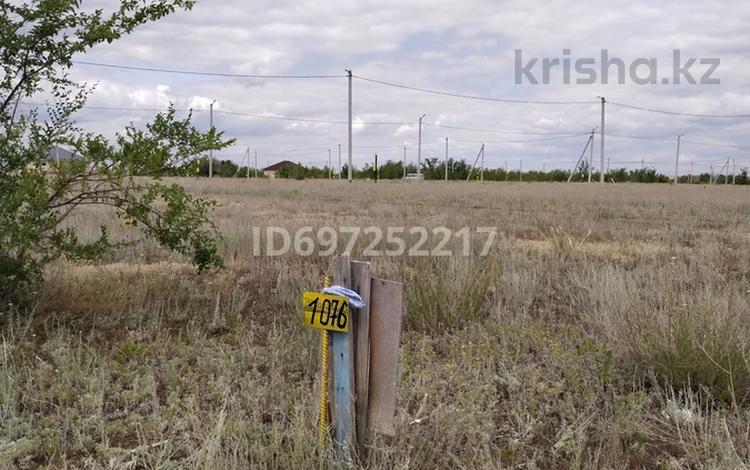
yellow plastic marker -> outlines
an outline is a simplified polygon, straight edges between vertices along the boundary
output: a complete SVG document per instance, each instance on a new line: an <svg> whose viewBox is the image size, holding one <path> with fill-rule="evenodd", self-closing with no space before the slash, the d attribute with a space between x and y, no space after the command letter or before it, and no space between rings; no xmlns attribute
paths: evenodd
<svg viewBox="0 0 750 470"><path fill-rule="evenodd" d="M308 327L346 333L349 329L349 323L350 313L349 302L347 298L339 295L323 294L317 292L305 291L302 296L303 318L304 325Z"/></svg>

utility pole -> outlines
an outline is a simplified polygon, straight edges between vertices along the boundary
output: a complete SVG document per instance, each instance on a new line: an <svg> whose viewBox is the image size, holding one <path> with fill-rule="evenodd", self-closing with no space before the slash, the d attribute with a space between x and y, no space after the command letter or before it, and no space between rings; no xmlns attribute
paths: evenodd
<svg viewBox="0 0 750 470"><path fill-rule="evenodd" d="M341 179L341 144L338 144L338 179Z"/></svg>
<svg viewBox="0 0 750 470"><path fill-rule="evenodd" d="M213 148L209 148L209 178L212 178L213 174ZM213 106L215 102L215 100L210 103L210 130L213 131Z"/></svg>
<svg viewBox="0 0 750 470"><path fill-rule="evenodd" d="M736 179L736 165L735 158L732 158L732 183L734 186Z"/></svg>
<svg viewBox="0 0 750 470"><path fill-rule="evenodd" d="M594 149L593 151L594 144L595 132L598 127L592 129L590 137L590 143L589 141L590 151L588 169L588 182L590 183L592 180L592 172L594 161Z"/></svg>
<svg viewBox="0 0 750 470"><path fill-rule="evenodd" d="M725 179L725 185L729 183L729 177L728 179L729 171L729 158L726 162Z"/></svg>
<svg viewBox="0 0 750 470"><path fill-rule="evenodd" d="M329 175L329 179L332 179L333 172L332 171L331 151L331 150L329 147L328 152L328 163Z"/></svg>
<svg viewBox="0 0 750 470"><path fill-rule="evenodd" d="M448 181L448 139L446 136L445 141L445 181Z"/></svg>
<svg viewBox="0 0 750 470"><path fill-rule="evenodd" d="M694 163L692 160L690 163L690 172L688 180L692 185L693 179L694 167Z"/></svg>
<svg viewBox="0 0 750 470"><path fill-rule="evenodd" d="M374 159L374 180L376 184L378 180L378 156L379 155L375 154Z"/></svg>
<svg viewBox="0 0 750 470"><path fill-rule="evenodd" d="M604 170L605 152L605 106L606 100L604 96L600 97L601 101L601 123L600 127L601 131L601 135L600 166L600 184L605 182Z"/></svg>
<svg viewBox="0 0 750 470"><path fill-rule="evenodd" d="M254 151L255 157L255 178L259 177L258 176L258 154L257 150Z"/></svg>
<svg viewBox="0 0 750 470"><path fill-rule="evenodd" d="M481 149L481 164L480 177L480 181L483 181L483 177L485 165L484 164L485 149L485 145L483 142Z"/></svg>
<svg viewBox="0 0 750 470"><path fill-rule="evenodd" d="M589 147L589 151L590 150L588 169L587 168L588 177L587 179L588 183L591 183L592 179L592 169L594 154L593 155L594 137L594 131L593 129L590 138Z"/></svg>
<svg viewBox="0 0 750 470"><path fill-rule="evenodd" d="M569 174L567 180L568 184L578 172L580 165L583 160L588 148L590 150L593 145L593 129L592 131L592 135L590 135L581 153L572 170L568 172ZM590 172L591 165L587 165L589 166L588 177L588 182L591 182L591 170ZM586 161L591 162L592 161L591 156L592 158L591 151Z"/></svg>
<svg viewBox="0 0 750 470"><path fill-rule="evenodd" d="M348 181L352 183L352 164L353 166L352 159L353 161L352 154L352 70L346 70L348 79L348 169Z"/></svg>
<svg viewBox="0 0 750 470"><path fill-rule="evenodd" d="M523 159L520 159L519 172L519 181L522 181L523 169Z"/></svg>
<svg viewBox="0 0 750 470"><path fill-rule="evenodd" d="M405 145L403 148L403 174L403 178L406 178L407 174L407 148Z"/></svg>
<svg viewBox="0 0 750 470"><path fill-rule="evenodd" d="M504 161L504 167L505 179L507 182L508 178L508 167L507 160Z"/></svg>
<svg viewBox="0 0 750 470"><path fill-rule="evenodd" d="M248 145L246 156L247 154L247 158L246 163L247 164L246 171L246 179L249 179L250 167L249 162L250 152L250 148Z"/></svg>
<svg viewBox="0 0 750 470"><path fill-rule="evenodd" d="M419 179L421 175L421 155L422 133L422 120L427 115L423 114L419 119L418 132L418 155L417 174Z"/></svg>
<svg viewBox="0 0 750 470"><path fill-rule="evenodd" d="M679 167L680 147L681 137L685 135L684 133L677 136L677 146L675 162L674 180L674 184L678 184L678 171Z"/></svg>

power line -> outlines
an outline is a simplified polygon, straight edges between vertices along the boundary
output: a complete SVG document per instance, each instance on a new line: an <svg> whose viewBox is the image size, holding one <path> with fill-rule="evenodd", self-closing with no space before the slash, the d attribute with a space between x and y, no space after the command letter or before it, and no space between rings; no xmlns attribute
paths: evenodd
<svg viewBox="0 0 750 470"><path fill-rule="evenodd" d="M248 74L186 70L166 68L124 65L75 60L73 63L81 65L105 68L186 75L234 78L283 79L322 79L345 78L347 75L337 74L324 75L308 74L297 75L285 74ZM352 77L360 80L387 86L426 93L457 98L486 101L511 103L530 104L581 105L594 103L597 101L530 100L499 98L473 95L423 88L361 76L352 75ZM607 101L612 105L641 111L681 116L707 118L750 118L750 114L723 114L695 113L675 111L646 107L611 101Z"/></svg>
<svg viewBox="0 0 750 470"><path fill-rule="evenodd" d="M276 115L266 115L243 112L228 111L214 110L215 113L245 117L249 117L261 119L269 119L301 122L322 123L344 125L348 124L348 121L338 120L331 120L308 118L301 118ZM370 125L396 127L409 124L402 122L363 121L354 120L354 124L365 124ZM202 109L195 110L193 111L202 112L207 111ZM191 110L181 110L186 112Z"/></svg>
<svg viewBox="0 0 750 470"><path fill-rule="evenodd" d="M498 144L512 144L534 142L552 141L556 141L578 137L591 134L588 132L583 132L574 134L535 139L516 140L500 141L472 141L460 139L452 139L456 142L473 143Z"/></svg>
<svg viewBox="0 0 750 470"><path fill-rule="evenodd" d="M696 145L714 147L728 148L741 149L750 149L750 146L735 145L727 144L716 144L705 142L695 141L682 139L682 142Z"/></svg>
<svg viewBox="0 0 750 470"><path fill-rule="evenodd" d="M667 137L658 137L642 136L628 135L616 134L607 132L606 135L608 137L612 137L628 139L639 140L644 140L665 142L669 141L674 140L675 137L671 136ZM601 133L597 131L596 134L601 136Z"/></svg>
<svg viewBox="0 0 750 470"><path fill-rule="evenodd" d="M702 167L707 167L713 164L725 163L728 160L726 159L715 160L711 160L691 161L685 163L687 163ZM750 162L740 161L735 161L737 167L742 168L742 165L746 165Z"/></svg>
<svg viewBox="0 0 750 470"><path fill-rule="evenodd" d="M252 113L221 110L214 109L214 113L262 119L279 120L301 122L320 123L344 125L349 123L347 121L339 120L332 120L309 118L302 118L277 115L271 115ZM151 112L163 112L167 110L166 108L130 107L96 106L85 105L80 109L101 110L126 111ZM355 124L362 124L382 126L390 126L394 127L406 125L410 123L398 122L360 121L355 121ZM209 110L203 109L197 109L175 108L174 110L178 112L206 112ZM30 106L41 107L45 106L44 104L31 102L21 102L21 104Z"/></svg>
<svg viewBox="0 0 750 470"><path fill-rule="evenodd" d="M571 131L563 132L537 132L527 131L505 130L484 129L480 128L459 127L450 125L436 124L422 123L426 126L457 130L488 133L506 134L529 135L580 135L580 133Z"/></svg>
<svg viewBox="0 0 750 470"><path fill-rule="evenodd" d="M607 133L607 137L626 138L624 139L644 140L666 142L673 142L676 136L659 137L627 135ZM743 149L750 149L750 146L726 144L721 144L697 141L682 139L681 142L684 143L709 147Z"/></svg>
<svg viewBox="0 0 750 470"><path fill-rule="evenodd" d="M700 113L680 112L660 109L643 107L610 101L608 99L607 103L620 107L648 112L691 117L712 118L750 118L750 114L708 114Z"/></svg>
<svg viewBox="0 0 750 470"><path fill-rule="evenodd" d="M336 124L347 124L347 121L331 120L308 118L299 118L295 117L267 115L241 112L218 110L214 110L214 113L263 119L278 120L301 122ZM165 112L166 108L130 107L96 106L86 105L80 109L115 111L159 112ZM174 110L178 112L204 112L209 111L204 109L185 109L175 108ZM20 104L37 107L41 107L45 106L44 104L31 102L23 102ZM372 122L366 124L379 125L403 125L400 123L388 123Z"/></svg>
<svg viewBox="0 0 750 470"><path fill-rule="evenodd" d="M418 146L415 144L405 144L400 145L396 146L368 146L358 145L353 148L360 149L376 149L385 150L396 149L400 150L404 147L411 148L415 148ZM442 142L442 138L441 140L435 140L426 142L422 142L423 146Z"/></svg>
<svg viewBox="0 0 750 470"><path fill-rule="evenodd" d="M284 154L298 154L302 153L309 154L316 154L316 152L324 152L328 147L318 147L316 148L293 148L281 150L281 151L273 149L263 148L257 148L253 149L261 152L265 155ZM243 146L245 147L249 145L245 144L239 144L235 143L232 147Z"/></svg>
<svg viewBox="0 0 750 470"><path fill-rule="evenodd" d="M477 132L518 135L554 136L554 137L520 141L477 141L474 143L522 143L564 139L588 134L588 132L538 132L514 130L484 129L435 124L423 123L423 125L439 128ZM260 119L277 120L293 122L300 122L345 125L348 121L295 117L220 110L214 110L214 113ZM80 109L113 111L160 112L165 112L165 108L133 107L97 106L86 105ZM674 136L662 137L638 136L607 133L607 137L666 142L673 141ZM743 149L750 149L750 146L726 144L719 144L682 139L682 142L697 145L709 147ZM408 123L400 122L356 121L356 123L379 126L396 126L411 125ZM208 112L204 109L174 109L178 112ZM35 107L42 107L47 105L33 102L22 102L19 104ZM404 146L393 146L392 148L402 149ZM473 142L467 140L463 142Z"/></svg>
<svg viewBox="0 0 750 470"><path fill-rule="evenodd" d="M282 116L267 115L239 112L219 110L214 110L214 113L262 119L279 120L301 122L337 124L346 124L346 121L329 120L309 118L302 118ZM154 108L139 108L117 107L91 106L82 106L83 109L102 110L136 111L157 112L162 112L166 109ZM209 111L204 109L179 109L175 108L175 111L182 112L204 112Z"/></svg>
<svg viewBox="0 0 750 470"><path fill-rule="evenodd" d="M299 122L319 123L332 124L347 124L346 121L329 120L309 118L302 118L283 116L265 115L242 112L226 111L215 110L214 112L217 113L236 116L257 118L262 119L281 120ZM197 110L195 111L202 112L206 110Z"/></svg>
<svg viewBox="0 0 750 470"><path fill-rule="evenodd" d="M280 115L271 115L233 111L219 110L215 109L214 114L221 114L262 119L329 124L344 125L348 124L348 121L293 117ZM538 132L510 130L503 130L483 129L445 125L423 123L428 126L447 129L501 134L567 136L582 135L582 133L568 132ZM113 111L161 112L165 112L166 108L133 107L99 106L85 105L81 109ZM411 123L402 122L360 121L354 120L355 124L396 127L407 125L411 125ZM209 111L204 109L196 109L174 108L178 112L204 112ZM22 102L21 104L38 107L46 106L41 103L29 102Z"/></svg>
<svg viewBox="0 0 750 470"><path fill-rule="evenodd" d="M162 68L124 65L112 64L83 61L71 61L76 64L96 67L151 72L167 73L172 74L234 78L250 78L273 79L319 79L344 78L346 75L287 75L265 74L245 74L198 71L182 70Z"/></svg>
<svg viewBox="0 0 750 470"><path fill-rule="evenodd" d="M371 78L355 75L352 77L360 80L374 83L392 87L432 94L457 98L486 101L512 103L535 104L550 104L571 105L592 104L597 101L553 101L531 100L510 99L489 97L456 93L422 88L391 82Z"/></svg>
<svg viewBox="0 0 750 470"><path fill-rule="evenodd" d="M85 61L72 61L76 64L96 67L138 71L200 76L208 76L232 78L290 79L320 79L345 78L347 75L290 75L268 74L245 74L183 70L167 68L124 65ZM499 102L537 104L590 104L592 101L550 101L505 99L462 94L421 88L359 76L353 74L352 77L361 80L399 88L458 98Z"/></svg>

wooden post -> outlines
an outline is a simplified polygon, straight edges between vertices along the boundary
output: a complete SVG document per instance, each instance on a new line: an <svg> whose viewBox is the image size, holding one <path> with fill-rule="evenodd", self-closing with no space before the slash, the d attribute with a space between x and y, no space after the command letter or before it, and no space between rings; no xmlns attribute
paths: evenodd
<svg viewBox="0 0 750 470"><path fill-rule="evenodd" d="M336 452L340 457L350 457L351 446L355 443L356 435L355 384L354 359L354 332L356 332L357 312L352 312L350 329L349 333L331 332L331 341L333 361L333 384L334 388L333 403L334 412L333 417L335 428L335 444ZM339 256L334 259L335 269L334 284L349 288L352 288L351 263L349 256Z"/></svg>
<svg viewBox="0 0 750 470"><path fill-rule="evenodd" d="M370 287L371 283L370 270L370 262L351 261L352 289L360 295L366 305L351 315L355 320L355 330L350 333L354 335L355 347L355 373L356 419L356 433L359 456L364 459L368 425L367 420L370 362Z"/></svg>
<svg viewBox="0 0 750 470"><path fill-rule="evenodd" d="M371 432L375 431L391 436L395 436L394 420L396 403L396 395L398 379L398 362L403 302L403 287L402 283L372 278L370 293L371 302L370 309L370 368L368 416L368 426Z"/></svg>
<svg viewBox="0 0 750 470"><path fill-rule="evenodd" d="M397 373L403 297L403 287L401 283L371 278L369 262L351 261L349 254L334 258L334 284L351 289L359 294L365 305L362 309L351 308L348 333L329 331L330 345L330 376L329 387L331 421L334 426L334 448L338 459L352 463L357 456L362 463L366 458L366 446L370 434L374 431L395 436L393 420L395 414Z"/></svg>

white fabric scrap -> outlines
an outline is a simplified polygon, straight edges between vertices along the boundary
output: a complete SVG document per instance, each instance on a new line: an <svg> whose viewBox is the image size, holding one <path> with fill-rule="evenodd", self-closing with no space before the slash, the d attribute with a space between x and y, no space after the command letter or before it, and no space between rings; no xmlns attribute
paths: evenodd
<svg viewBox="0 0 750 470"><path fill-rule="evenodd" d="M324 288L322 292L325 294L329 294L342 296L346 297L349 301L350 305L355 308L359 309L363 308L365 304L361 296L354 291L350 289L337 285Z"/></svg>

